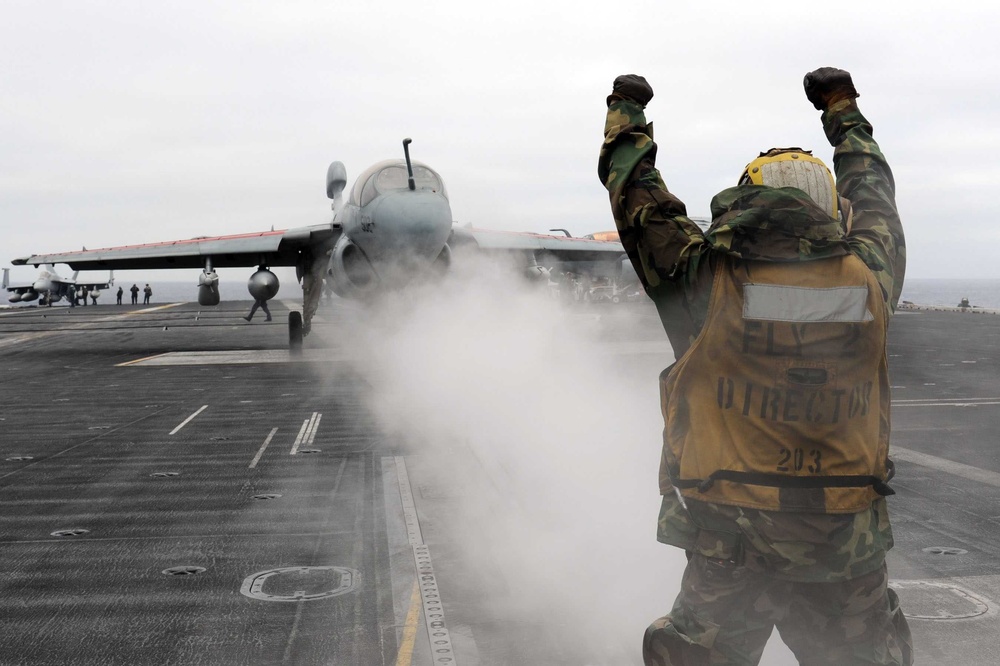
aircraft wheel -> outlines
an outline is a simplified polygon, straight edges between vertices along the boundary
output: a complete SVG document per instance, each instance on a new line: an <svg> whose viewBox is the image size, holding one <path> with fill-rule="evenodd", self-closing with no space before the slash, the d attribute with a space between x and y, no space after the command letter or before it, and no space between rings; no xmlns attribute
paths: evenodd
<svg viewBox="0 0 1000 666"><path fill-rule="evenodd" d="M289 349L291 354L296 355L301 355L303 339L303 325L301 312L293 311L289 313L288 323L289 337Z"/></svg>
<svg viewBox="0 0 1000 666"><path fill-rule="evenodd" d="M611 300L615 304L621 303L620 302L621 298L617 295L614 295Z"/></svg>

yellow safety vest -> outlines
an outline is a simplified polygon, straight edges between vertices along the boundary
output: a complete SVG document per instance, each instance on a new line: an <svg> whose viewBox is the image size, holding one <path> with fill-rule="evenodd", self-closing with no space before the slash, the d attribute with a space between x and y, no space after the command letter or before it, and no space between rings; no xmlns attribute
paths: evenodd
<svg viewBox="0 0 1000 666"><path fill-rule="evenodd" d="M888 453L890 396L885 348L888 313L877 281L860 259L852 255L806 262L780 263L723 258L716 269L708 314L700 334L684 356L661 375L661 401L665 424L660 486L664 494L678 489L684 496L703 501L775 511L850 513L866 509L875 498L894 493L885 483L891 475Z"/></svg>

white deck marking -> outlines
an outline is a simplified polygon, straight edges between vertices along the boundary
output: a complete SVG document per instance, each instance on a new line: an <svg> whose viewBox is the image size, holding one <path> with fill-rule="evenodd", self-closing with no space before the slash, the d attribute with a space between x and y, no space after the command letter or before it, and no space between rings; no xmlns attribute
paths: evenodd
<svg viewBox="0 0 1000 666"><path fill-rule="evenodd" d="M28 333L17 337L0 340L0 348L46 337L57 334L53 331L49 332Z"/></svg>
<svg viewBox="0 0 1000 666"><path fill-rule="evenodd" d="M312 348L303 350L300 355L291 355L287 349L198 351L188 352L169 352L137 359L120 364L124 366L186 366L231 365L291 364L314 363L342 363L350 361L351 357L344 350L336 348ZM611 348L603 349L600 353L612 356L639 356L644 355L661 356L664 364L674 361L672 349L667 341L639 341L622 343Z"/></svg>
<svg viewBox="0 0 1000 666"><path fill-rule="evenodd" d="M273 437L278 430L278 428L276 427L272 429L249 466L250 469L255 468Z"/></svg>
<svg viewBox="0 0 1000 666"><path fill-rule="evenodd" d="M890 457L896 460L902 460L964 478L1000 488L1000 473L972 466L904 448L893 446L890 450Z"/></svg>
<svg viewBox="0 0 1000 666"><path fill-rule="evenodd" d="M966 398L944 399L926 399L892 400L892 407L932 407L939 406L964 407L1000 405L1000 397L986 397L982 398Z"/></svg>
<svg viewBox="0 0 1000 666"><path fill-rule="evenodd" d="M300 445L304 444L309 445L314 441L319 422L322 417L321 413L314 412L309 420L304 421L297 436L289 455L297 455Z"/></svg>
<svg viewBox="0 0 1000 666"><path fill-rule="evenodd" d="M457 665L446 624L443 606L428 546L422 542L422 535L405 464L403 457L394 457L405 523L417 570L417 577L428 639L432 650L432 659L434 664Z"/></svg>
<svg viewBox="0 0 1000 666"><path fill-rule="evenodd" d="M314 443L320 422L322 418L322 413L314 413L315 419L311 428L307 435L307 438L305 442L307 445L311 445Z"/></svg>
<svg viewBox="0 0 1000 666"><path fill-rule="evenodd" d="M183 352L169 352L128 362L127 365L155 366L241 365L254 365L280 363L333 363L347 361L348 357L341 351L334 349L304 349L301 355L290 355L288 349L242 350L230 350Z"/></svg>
<svg viewBox="0 0 1000 666"><path fill-rule="evenodd" d="M208 407L208 404L204 405L186 419L172 430L169 434L172 435L180 430L197 416Z"/></svg>
<svg viewBox="0 0 1000 666"><path fill-rule="evenodd" d="M121 321L130 316L139 313L150 312L178 306L185 303L174 303L170 304L117 314L100 317L92 322L82 323L76 323L69 319L64 320L65 327L58 330L43 331L28 333L17 337L0 340L0 348L11 345L40 339L62 334L68 332L85 331L93 327L95 323L101 323L115 321ZM68 312L60 309L57 314L68 314ZM50 316L47 314L42 317Z"/></svg>
<svg viewBox="0 0 1000 666"><path fill-rule="evenodd" d="M934 652L948 657L938 660L931 658L931 662L954 664L985 664L996 663L997 637L1000 633L1000 614L997 602L1000 598L1000 575L986 575L910 580L892 579L889 584L898 593L902 610L909 620L914 636L919 636L918 643L923 645L921 652ZM918 658L917 663L923 663L927 660Z"/></svg>
<svg viewBox="0 0 1000 666"><path fill-rule="evenodd" d="M296 455L299 447L304 437L305 431L306 431L311 420L307 419L303 423L290 451L290 455Z"/></svg>

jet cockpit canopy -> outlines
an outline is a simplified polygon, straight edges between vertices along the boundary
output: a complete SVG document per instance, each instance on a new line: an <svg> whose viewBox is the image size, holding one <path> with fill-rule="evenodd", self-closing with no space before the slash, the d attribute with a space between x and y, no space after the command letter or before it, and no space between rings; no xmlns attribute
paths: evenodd
<svg viewBox="0 0 1000 666"><path fill-rule="evenodd" d="M391 191L408 189L408 176L404 160L387 160L374 165L361 174L356 181L350 195L349 203L358 206L364 206L380 194ZM417 190L430 190L438 193L447 199L447 194L442 180L434 170L423 164L414 161L412 168Z"/></svg>

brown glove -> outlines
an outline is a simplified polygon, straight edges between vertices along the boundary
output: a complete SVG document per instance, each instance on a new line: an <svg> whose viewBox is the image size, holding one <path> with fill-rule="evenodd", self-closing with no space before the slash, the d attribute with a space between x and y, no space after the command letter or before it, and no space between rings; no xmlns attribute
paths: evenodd
<svg viewBox="0 0 1000 666"><path fill-rule="evenodd" d="M807 99L812 103L817 110L825 110L835 103L847 99L853 99L859 97L852 81L850 73L844 70L830 67L822 67L806 74L803 83Z"/></svg>
<svg viewBox="0 0 1000 666"><path fill-rule="evenodd" d="M644 77L632 74L618 76L614 81L612 94L608 96L607 101L608 105L617 100L626 100L635 102L644 108L653 97L653 91Z"/></svg>

